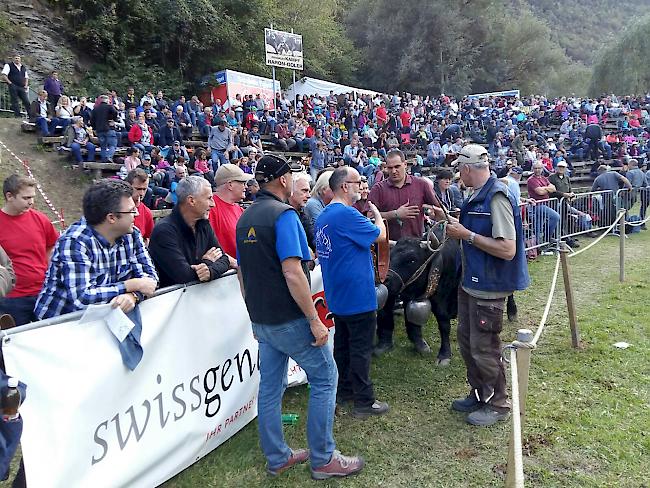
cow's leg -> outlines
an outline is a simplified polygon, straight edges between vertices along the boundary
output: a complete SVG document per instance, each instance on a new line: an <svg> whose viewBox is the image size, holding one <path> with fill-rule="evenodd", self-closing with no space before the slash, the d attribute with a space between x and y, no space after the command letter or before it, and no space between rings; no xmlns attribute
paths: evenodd
<svg viewBox="0 0 650 488"><path fill-rule="evenodd" d="M507 301L507 317L510 322L512 322L516 321L518 312L517 306L514 298L514 294L512 294L508 296Z"/></svg>
<svg viewBox="0 0 650 488"><path fill-rule="evenodd" d="M410 340L413 344L417 352L424 355L431 353L431 349L428 344L423 338L422 331L423 327L410 322L405 318L405 323L407 335Z"/></svg>
<svg viewBox="0 0 650 488"><path fill-rule="evenodd" d="M377 313L377 343L373 351L374 356L379 356L393 349L393 342L394 320L393 312L397 296L392 294L388 296L385 306Z"/></svg>
<svg viewBox="0 0 650 488"><path fill-rule="evenodd" d="M450 320L445 317L440 317L436 315L441 341L439 350L436 361L436 365L441 366L449 366L452 354L450 344L450 333L451 327Z"/></svg>

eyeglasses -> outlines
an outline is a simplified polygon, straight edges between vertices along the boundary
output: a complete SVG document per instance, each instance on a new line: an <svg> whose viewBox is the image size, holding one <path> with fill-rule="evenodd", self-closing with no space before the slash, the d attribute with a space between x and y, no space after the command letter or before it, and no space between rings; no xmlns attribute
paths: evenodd
<svg viewBox="0 0 650 488"><path fill-rule="evenodd" d="M137 208L135 208L129 211L117 211L111 213L118 214L127 214L138 215L138 211Z"/></svg>

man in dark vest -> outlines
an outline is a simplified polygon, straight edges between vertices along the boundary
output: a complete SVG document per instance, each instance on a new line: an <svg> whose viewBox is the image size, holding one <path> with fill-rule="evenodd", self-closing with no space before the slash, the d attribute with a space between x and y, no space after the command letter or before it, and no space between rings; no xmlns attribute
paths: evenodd
<svg viewBox="0 0 650 488"><path fill-rule="evenodd" d="M29 113L30 104L27 92L28 90L29 77L25 66L21 64L21 59L20 55L15 55L12 62L6 63L3 68L1 74L1 80L9 85L9 89L11 105L11 109L13 110L15 117L21 117L19 100L22 102L25 112Z"/></svg>
<svg viewBox="0 0 650 488"><path fill-rule="evenodd" d="M467 187L472 187L474 193L464 202L460 215L460 222L455 219L447 226L447 236L461 240L462 279L458 291L458 325L457 334L460 351L467 369L467 379L472 390L466 398L452 401L452 409L468 413L467 422L474 425L486 426L508 417L510 409L506 387L505 373L501 357L501 344L499 335L502 329L505 298L515 291L526 289L530 282L524 248L522 224L518 203L508 191L507 186L491 175L486 148L472 144L464 147L456 160L461 178Z"/></svg>
<svg viewBox="0 0 650 488"><path fill-rule="evenodd" d="M277 475L310 458L313 479L325 479L335 476L341 477L360 471L365 463L361 458L343 456L336 450L332 432L336 397L337 371L331 349L328 345L328 330L319 317L313 302L305 263L311 259L306 237L296 211L286 202L293 189L293 173L300 170L301 166L289 164L283 157L265 155L258 163L255 176L261 188L254 203L239 218L236 229L237 253L239 265L238 276L255 337L259 344L260 381L258 399L258 424L261 447L267 459L267 471L272 475ZM286 443L282 432L281 401L287 382L287 363L289 357L293 358L305 372L311 386L307 422L307 438L310 449L292 450Z"/></svg>

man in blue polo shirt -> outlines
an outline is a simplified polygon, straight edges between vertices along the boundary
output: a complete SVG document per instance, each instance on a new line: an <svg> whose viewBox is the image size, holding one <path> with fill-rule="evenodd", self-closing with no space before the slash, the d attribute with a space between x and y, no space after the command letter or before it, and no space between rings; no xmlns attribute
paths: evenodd
<svg viewBox="0 0 650 488"><path fill-rule="evenodd" d="M353 415L358 418L384 414L390 410L388 404L376 400L369 374L373 338L376 327L376 311L377 305L370 245L387 234L379 209L369 201L369 208L375 219L376 225L352 207L360 198L361 177L355 169L345 166L334 170L328 183L335 197L316 220L315 240L323 277L325 295L329 310L333 313L336 330L334 341L334 356L339 372L337 402L340 406L349 401L354 401Z"/></svg>

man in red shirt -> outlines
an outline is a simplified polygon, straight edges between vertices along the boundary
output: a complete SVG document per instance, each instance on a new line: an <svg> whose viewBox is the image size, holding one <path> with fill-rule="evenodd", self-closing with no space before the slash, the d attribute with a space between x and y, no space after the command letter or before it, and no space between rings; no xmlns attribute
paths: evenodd
<svg viewBox="0 0 650 488"><path fill-rule="evenodd" d="M535 237L539 246L543 243L551 244L556 237L559 229L560 215L553 207L558 208L558 202L556 198L536 205L532 208ZM540 162L535 162L532 167L534 174L529 177L527 181L527 188L529 197L539 201L550 199L552 194L557 191L556 186L549 182L548 178L542 175L544 165ZM543 252L551 253L550 250L543 249Z"/></svg>
<svg viewBox="0 0 650 488"><path fill-rule="evenodd" d="M376 109L376 113L377 123L379 128L382 128L387 121L388 118L387 113L385 106L385 105L384 101L380 102L380 106Z"/></svg>
<svg viewBox="0 0 650 488"><path fill-rule="evenodd" d="M236 265L236 224L243 212L242 208L237 204L245 198L246 183L254 176L246 173L234 164L223 164L218 169L214 177L216 189L213 195L215 206L210 210L208 219L223 250L230 258L231 266Z"/></svg>
<svg viewBox="0 0 650 488"><path fill-rule="evenodd" d="M133 187L133 200L136 206L137 214L134 220L134 225L141 233L145 244L148 245L154 226L154 222L152 212L143 202L145 196L148 189L149 178L146 172L141 168L136 168L128 173L126 180Z"/></svg>
<svg viewBox="0 0 650 488"><path fill-rule="evenodd" d="M5 204L0 211L0 244L12 261L16 277L16 285L6 297L0 299L0 314L11 314L18 326L34 321L33 309L44 282L49 259L59 235L46 215L33 209L37 182L24 176L13 175L4 180L3 191Z"/></svg>
<svg viewBox="0 0 650 488"><path fill-rule="evenodd" d="M399 116L402 124L403 129L404 128L410 128L410 124L412 116L411 115L407 108L403 108Z"/></svg>

